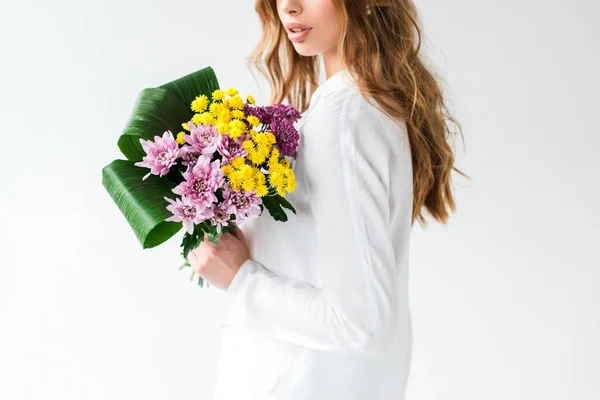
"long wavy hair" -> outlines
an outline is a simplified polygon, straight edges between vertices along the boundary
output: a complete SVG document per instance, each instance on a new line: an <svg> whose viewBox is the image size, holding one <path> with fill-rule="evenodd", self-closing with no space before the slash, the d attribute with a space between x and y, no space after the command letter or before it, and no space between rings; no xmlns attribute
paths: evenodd
<svg viewBox="0 0 600 400"><path fill-rule="evenodd" d="M394 119L403 119L406 123L411 149L413 173L413 202L412 223L419 221L422 226L426 224L426 212L441 223L446 223L451 212L455 211L456 207L451 185L451 174L453 170L463 176L467 176L454 166L455 158L449 140L453 134L462 133L460 125L448 110L440 85L433 74L425 65L420 55L422 32L417 10L412 0L333 0L342 24L342 34L339 46L343 65L358 77L358 86L363 96L373 98L380 109ZM255 7L262 25L262 36L257 46L247 59L249 66L257 69L268 81L272 88L272 103L288 102L302 112L307 109L312 95L318 86L319 62L318 57L303 57L296 52L279 18L275 0L256 0Z"/></svg>

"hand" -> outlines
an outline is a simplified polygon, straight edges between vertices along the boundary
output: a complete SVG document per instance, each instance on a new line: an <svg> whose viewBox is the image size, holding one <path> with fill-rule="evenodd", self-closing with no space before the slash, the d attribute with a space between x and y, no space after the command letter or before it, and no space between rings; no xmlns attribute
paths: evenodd
<svg viewBox="0 0 600 400"><path fill-rule="evenodd" d="M206 239L201 242L200 246L190 252L188 259L194 272L199 275L211 285L219 288L223 290L227 290L231 282L244 262L250 258L250 253L243 232L235 224L235 229L230 232L223 234L220 238L219 245L216 245Z"/></svg>

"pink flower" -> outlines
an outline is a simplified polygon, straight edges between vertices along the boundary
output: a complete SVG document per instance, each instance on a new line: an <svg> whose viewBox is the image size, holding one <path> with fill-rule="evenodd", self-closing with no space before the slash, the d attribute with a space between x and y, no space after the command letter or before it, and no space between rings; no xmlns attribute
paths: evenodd
<svg viewBox="0 0 600 400"><path fill-rule="evenodd" d="M246 136L240 137L238 140L233 139L227 135L220 135L216 143L216 147L217 151L221 154L222 158L222 164L229 164L234 158L239 157L246 157L247 153L245 149L242 147L242 143L246 138ZM249 139L249 134L247 136Z"/></svg>
<svg viewBox="0 0 600 400"><path fill-rule="evenodd" d="M154 141L141 139L140 140L142 147L147 154L142 161L135 163L136 166L149 168L152 170L142 178L145 180L148 176L152 174L163 176L167 174L172 166L176 164L176 159L182 155L177 142L170 131L165 131L162 137L159 136L155 136Z"/></svg>
<svg viewBox="0 0 600 400"><path fill-rule="evenodd" d="M223 203L219 204L213 204L213 221L217 228L217 232L221 234L222 226L227 226L230 224L228 223L230 216L230 214L227 209Z"/></svg>
<svg viewBox="0 0 600 400"><path fill-rule="evenodd" d="M174 200L164 197L170 204L167 208L173 215L165 220L166 221L182 222L184 227L188 233L192 234L194 230L194 226L213 216L213 210L193 203L188 197L184 196L181 199L177 198Z"/></svg>
<svg viewBox="0 0 600 400"><path fill-rule="evenodd" d="M237 223L240 224L247 218L255 218L259 216L261 212L260 205L262 202L262 198L253 192L239 191L233 191L228 184L223 194L223 202L228 214L235 214Z"/></svg>
<svg viewBox="0 0 600 400"><path fill-rule="evenodd" d="M210 163L210 156L205 155L201 155L197 161L193 168L183 173L185 181L181 183L171 191L182 196L187 196L197 205L206 207L211 207L212 203L217 201L215 191L224 184L223 170L220 167L220 159Z"/></svg>
<svg viewBox="0 0 600 400"><path fill-rule="evenodd" d="M183 137L186 142L202 152L204 154L213 154L216 150L216 145L217 139L221 136L213 125L196 125L192 122L188 122L188 126L190 130L190 134L184 134Z"/></svg>

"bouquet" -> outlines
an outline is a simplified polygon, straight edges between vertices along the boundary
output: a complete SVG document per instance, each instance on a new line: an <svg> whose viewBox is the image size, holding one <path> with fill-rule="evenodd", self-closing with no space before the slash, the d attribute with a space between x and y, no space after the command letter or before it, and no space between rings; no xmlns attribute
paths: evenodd
<svg viewBox="0 0 600 400"><path fill-rule="evenodd" d="M205 239L217 244L221 235L246 219L259 217L266 208L276 221L287 221L284 208L295 213L295 209L284 197L296 188L295 176L288 159L296 157L299 135L293 124L302 116L292 105L257 106L252 96L241 97L237 89L220 90L212 68L208 67L157 88L143 89L118 144L127 160L116 160L103 169L103 184L130 224L144 248L154 247L170 238L183 227L185 231L181 247L185 261L180 269L190 265L187 259L189 253ZM198 284L203 287L203 280L199 276Z"/></svg>

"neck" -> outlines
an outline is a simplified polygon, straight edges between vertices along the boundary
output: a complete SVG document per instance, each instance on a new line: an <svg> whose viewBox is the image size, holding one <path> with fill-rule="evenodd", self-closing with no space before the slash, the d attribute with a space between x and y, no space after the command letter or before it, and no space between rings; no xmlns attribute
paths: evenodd
<svg viewBox="0 0 600 400"><path fill-rule="evenodd" d="M326 75L326 79L329 79L333 75L340 71L342 69L342 65L337 45L323 53L323 58Z"/></svg>

